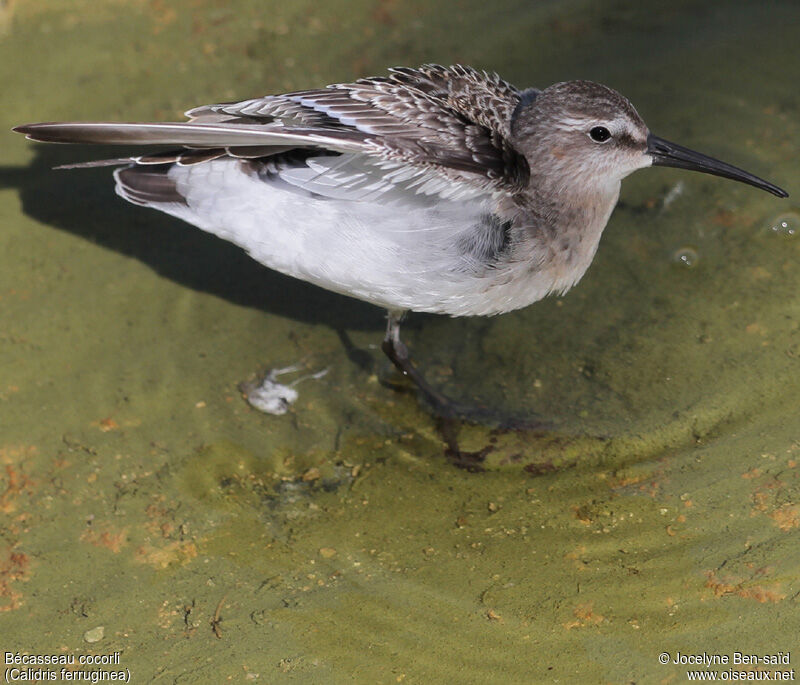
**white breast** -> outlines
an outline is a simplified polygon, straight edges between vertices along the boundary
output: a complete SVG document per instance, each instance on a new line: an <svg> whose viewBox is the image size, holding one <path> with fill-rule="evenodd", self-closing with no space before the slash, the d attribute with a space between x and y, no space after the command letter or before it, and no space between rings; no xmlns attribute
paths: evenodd
<svg viewBox="0 0 800 685"><path fill-rule="evenodd" d="M221 159L189 166L174 166L168 173L187 204L163 203L148 206L164 211L244 248L257 261L280 272L392 310L408 310L455 315L495 314L525 306L564 286L563 274L535 268L536 256L527 264L516 263L490 268L476 268L458 249L460 242L495 206L489 195L431 202L427 196L410 194L404 202L390 203L336 199L289 187L285 181L267 182L245 163L230 159Z"/></svg>

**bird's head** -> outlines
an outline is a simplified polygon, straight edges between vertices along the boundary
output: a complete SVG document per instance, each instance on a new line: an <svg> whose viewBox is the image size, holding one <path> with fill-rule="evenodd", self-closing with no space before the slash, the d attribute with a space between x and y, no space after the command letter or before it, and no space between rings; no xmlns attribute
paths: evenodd
<svg viewBox="0 0 800 685"><path fill-rule="evenodd" d="M616 190L621 180L635 170L653 165L670 166L703 172L743 182L782 197L788 196L781 188L736 167L662 139L652 134L632 104L624 97L609 87L589 81L569 81L552 85L541 91L525 91L513 115L511 126L514 144L527 158L533 183L546 183L561 191L578 188L590 191Z"/></svg>

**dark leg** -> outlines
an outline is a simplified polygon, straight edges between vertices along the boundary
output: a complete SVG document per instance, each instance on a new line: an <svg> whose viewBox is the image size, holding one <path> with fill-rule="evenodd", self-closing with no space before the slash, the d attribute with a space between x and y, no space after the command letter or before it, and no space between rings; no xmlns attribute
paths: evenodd
<svg viewBox="0 0 800 685"><path fill-rule="evenodd" d="M452 463L460 468L475 472L483 471L482 463L492 447L474 453L462 451L458 445L458 436L460 425L459 417L475 412L454 402L431 386L413 364L407 347L400 338L400 321L403 314L389 311L386 335L381 348L397 368L411 379L431 404L437 416L437 427L446 446L445 454Z"/></svg>
<svg viewBox="0 0 800 685"><path fill-rule="evenodd" d="M398 370L410 378L423 394L439 418L448 421L456 419L479 423L493 423L503 428L514 430L538 430L549 427L535 416L518 417L499 415L485 407L468 406L455 402L431 386L412 362L408 348L400 338L400 322L404 312L388 311L386 335L381 348ZM452 442L446 438L447 443Z"/></svg>
<svg viewBox="0 0 800 685"><path fill-rule="evenodd" d="M458 407L447 397L433 388L415 366L411 360L408 348L400 338L400 323L403 313L390 311L388 314L386 335L382 344L382 349L398 370L409 377L425 396L432 405L437 414L445 418L452 418L456 416Z"/></svg>
<svg viewBox="0 0 800 685"><path fill-rule="evenodd" d="M476 471L481 470L480 464L481 459L473 461L463 459L457 443L458 423L455 419L456 411L454 403L444 395L433 388L414 365L411 360L407 346L400 338L400 323L403 313L389 311L387 317L387 330L382 346L383 351L399 371L410 378L430 403L438 417L438 427L443 439L447 446L445 453L452 462L461 467Z"/></svg>

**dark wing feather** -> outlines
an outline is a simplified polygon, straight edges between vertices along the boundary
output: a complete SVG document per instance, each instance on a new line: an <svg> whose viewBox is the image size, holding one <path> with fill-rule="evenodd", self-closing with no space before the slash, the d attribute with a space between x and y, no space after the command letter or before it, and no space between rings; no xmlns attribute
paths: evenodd
<svg viewBox="0 0 800 685"><path fill-rule="evenodd" d="M388 77L365 78L352 83L335 84L324 89L300 91L239 102L205 106L186 112L195 122L233 121L252 123L257 120L290 128L306 126L334 131L350 130L369 135L367 142L373 154L404 164L441 167L444 172L461 179L511 190L527 181L527 164L510 143L510 120L520 97L520 91L497 76L463 66L424 65L418 69L393 68Z"/></svg>
<svg viewBox="0 0 800 685"><path fill-rule="evenodd" d="M248 158L270 156L270 148L284 150L297 147L367 155L387 163L391 169L405 166L494 192L513 193L524 187L528 174L527 163L510 142L510 122L521 93L497 76L462 66L424 65L418 69L394 68L387 77L366 78L317 90L308 90L234 103L203 106L186 112L191 122L180 124L84 124L77 122L26 125L16 129L33 139L54 142L86 142L120 144L173 144L202 149L185 153L163 153L130 159L138 164L197 163L225 155Z"/></svg>

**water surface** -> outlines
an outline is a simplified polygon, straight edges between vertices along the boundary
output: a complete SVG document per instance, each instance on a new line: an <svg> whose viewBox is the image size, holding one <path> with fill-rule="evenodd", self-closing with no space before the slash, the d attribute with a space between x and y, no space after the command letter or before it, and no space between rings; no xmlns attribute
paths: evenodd
<svg viewBox="0 0 800 685"><path fill-rule="evenodd" d="M59 173L50 167L104 153L60 146L36 146L8 134L0 158L0 606L2 650L82 654L119 651L135 679L160 682L278 681L321 682L681 682L684 669L658 665L659 653L775 652L796 647L798 594L800 305L800 205L716 178L657 168L628 179L593 266L573 292L493 320L411 317L405 335L433 382L454 395L518 415L538 414L554 425L541 435L465 426L460 436L464 449L486 451L486 472L468 473L449 465L436 423L412 393L395 393L378 382L392 375L378 348L384 322L381 311L262 269L235 248L172 219L118 201L106 170ZM172 119L191 106L379 74L389 65L462 62L496 71L521 87L580 77L603 81L629 96L655 133L730 161L798 193L800 10L796 3L514 2L328 1L265 2L32 0L0 3L1 129L35 119ZM289 414L274 418L249 409L236 386L260 372L294 363L329 375L299 385L300 399Z"/></svg>

